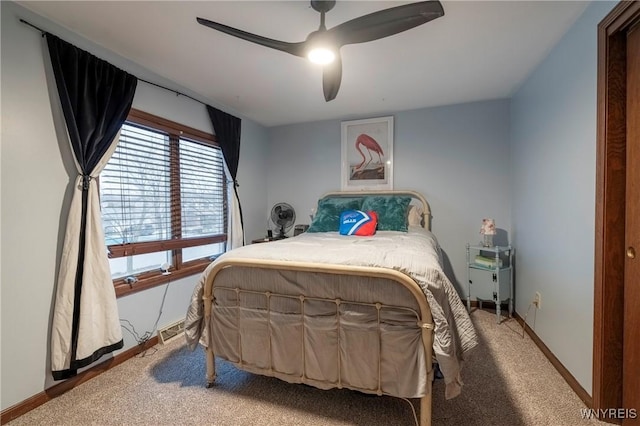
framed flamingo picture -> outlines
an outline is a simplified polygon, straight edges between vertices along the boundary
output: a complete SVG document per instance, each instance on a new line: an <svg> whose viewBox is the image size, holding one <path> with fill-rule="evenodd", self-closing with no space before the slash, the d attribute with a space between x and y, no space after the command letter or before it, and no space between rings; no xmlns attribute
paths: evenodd
<svg viewBox="0 0 640 426"><path fill-rule="evenodd" d="M342 146L342 175L341 190L350 190L393 189L393 116L383 117L342 122L341 134Z"/></svg>

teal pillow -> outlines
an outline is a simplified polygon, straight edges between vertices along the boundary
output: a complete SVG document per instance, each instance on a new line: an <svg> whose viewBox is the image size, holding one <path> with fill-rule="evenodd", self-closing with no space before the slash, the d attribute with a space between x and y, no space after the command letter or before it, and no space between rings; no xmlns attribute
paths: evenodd
<svg viewBox="0 0 640 426"><path fill-rule="evenodd" d="M409 205L411 201L411 197L407 196L391 196L368 196L364 198L361 210L368 211L375 211L378 216L378 231L397 231L408 232L408 224L407 220Z"/></svg>
<svg viewBox="0 0 640 426"><path fill-rule="evenodd" d="M338 232L340 225L340 216L343 211L350 210L360 210L362 203L362 198L328 197L329 198L324 198L319 201L316 213L312 222L307 232Z"/></svg>

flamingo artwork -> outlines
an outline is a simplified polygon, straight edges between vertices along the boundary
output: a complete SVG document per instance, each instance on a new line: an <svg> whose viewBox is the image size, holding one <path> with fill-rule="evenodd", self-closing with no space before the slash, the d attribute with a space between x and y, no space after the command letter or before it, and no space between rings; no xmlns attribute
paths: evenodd
<svg viewBox="0 0 640 426"><path fill-rule="evenodd" d="M362 157L362 162L353 168L354 173L362 171L373 161L373 156L372 152L377 153L379 157L379 161L378 163L381 167L383 163L382 158L384 154L382 149L375 139L366 134L360 134L357 138L355 144L356 149ZM368 162L366 157L361 148L362 145L368 151L369 155Z"/></svg>
<svg viewBox="0 0 640 426"><path fill-rule="evenodd" d="M393 116L370 119L357 120L342 122L342 138L341 142L342 154L341 180L343 189L355 188L364 189L371 189L392 188L393 170Z"/></svg>

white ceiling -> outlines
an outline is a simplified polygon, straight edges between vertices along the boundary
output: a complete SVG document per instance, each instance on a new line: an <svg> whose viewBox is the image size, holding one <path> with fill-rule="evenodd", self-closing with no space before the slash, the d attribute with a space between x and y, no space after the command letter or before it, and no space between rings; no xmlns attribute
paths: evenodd
<svg viewBox="0 0 640 426"><path fill-rule="evenodd" d="M326 103L323 96L321 68L301 58L253 44L218 32L196 23L196 17L202 17L266 37L293 42L303 41L310 32L319 28L319 14L305 1L65 1L19 1L21 5L124 57L133 61L219 105L223 105L266 126L349 117L360 117L418 108L509 97L547 54L587 6L583 1L443 1L445 16L413 29L384 39L342 47L343 75L341 88L335 100ZM338 1L325 19L328 28L365 14L410 2L386 1Z"/></svg>

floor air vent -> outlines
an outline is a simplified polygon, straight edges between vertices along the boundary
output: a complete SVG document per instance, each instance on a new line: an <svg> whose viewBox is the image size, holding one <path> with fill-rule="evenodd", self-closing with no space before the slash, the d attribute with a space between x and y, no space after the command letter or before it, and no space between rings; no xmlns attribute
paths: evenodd
<svg viewBox="0 0 640 426"><path fill-rule="evenodd" d="M158 336L160 343L165 344L174 339L180 336L184 333L184 320L177 322L159 330L158 332Z"/></svg>

